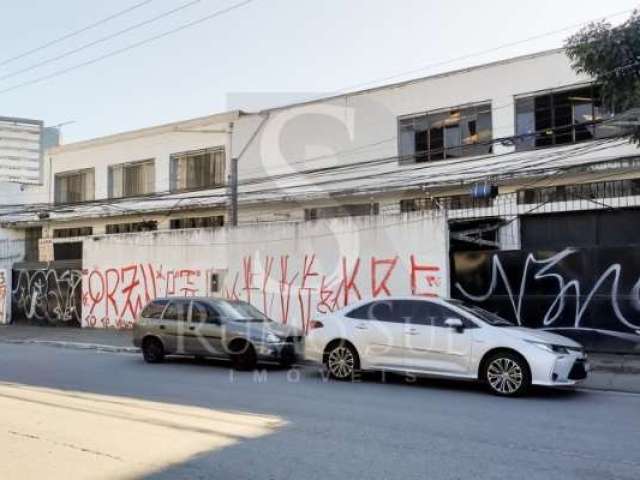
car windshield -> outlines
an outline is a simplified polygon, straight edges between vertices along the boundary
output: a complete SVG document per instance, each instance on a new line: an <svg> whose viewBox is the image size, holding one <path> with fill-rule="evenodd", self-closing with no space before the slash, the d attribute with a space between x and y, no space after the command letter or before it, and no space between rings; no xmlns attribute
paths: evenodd
<svg viewBox="0 0 640 480"><path fill-rule="evenodd" d="M233 321L242 322L270 322L271 320L259 310L249 303L242 301L224 301L218 303L216 306L222 310L223 316Z"/></svg>
<svg viewBox="0 0 640 480"><path fill-rule="evenodd" d="M462 305L458 304L457 306L472 314L488 324L497 327L512 327L517 326L502 317L494 313L488 311L479 307L474 306Z"/></svg>

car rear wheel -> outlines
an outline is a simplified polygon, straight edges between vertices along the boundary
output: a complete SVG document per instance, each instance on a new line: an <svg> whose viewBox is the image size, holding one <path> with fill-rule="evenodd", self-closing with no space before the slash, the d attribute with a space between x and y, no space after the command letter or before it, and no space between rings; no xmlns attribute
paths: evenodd
<svg viewBox="0 0 640 480"><path fill-rule="evenodd" d="M485 363L484 374L484 379L491 392L500 396L519 396L524 394L529 388L531 384L531 377L528 365L524 359L519 355L509 352L501 352L491 356Z"/></svg>
<svg viewBox="0 0 640 480"><path fill-rule="evenodd" d="M339 342L329 347L325 355L325 364L331 377L338 380L352 380L359 369L359 361L357 353L353 347L347 343Z"/></svg>
<svg viewBox="0 0 640 480"><path fill-rule="evenodd" d="M154 338L148 338L144 340L142 347L142 351L144 360L148 363L160 363L164 360L165 354L164 349L162 343L158 339Z"/></svg>

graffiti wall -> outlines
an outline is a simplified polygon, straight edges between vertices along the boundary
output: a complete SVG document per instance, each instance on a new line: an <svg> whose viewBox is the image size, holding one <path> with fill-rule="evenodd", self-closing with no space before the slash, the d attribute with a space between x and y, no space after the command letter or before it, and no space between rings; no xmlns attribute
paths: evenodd
<svg viewBox="0 0 640 480"><path fill-rule="evenodd" d="M412 293L429 296L448 294L447 245L446 224L441 218L428 217L384 216L313 222L254 225L226 229L162 232L101 238L85 242L82 278L82 326L102 328L130 328L147 302L159 296L179 296L212 295L212 275L216 276L219 296L249 301L278 321L305 327L314 315L329 312L363 298Z"/></svg>
<svg viewBox="0 0 640 480"><path fill-rule="evenodd" d="M331 312L362 299L398 295L447 296L448 292L447 234L444 221L440 218L385 216L329 220L297 224L284 231L276 226L261 227L257 237L245 234L241 229L230 234L229 267L224 293L226 297L249 301L273 319L305 328L316 315Z"/></svg>
<svg viewBox="0 0 640 480"><path fill-rule="evenodd" d="M12 319L17 320L27 320L34 323L51 324L63 324L71 326L79 326L81 319L81 297L82 271L77 269L66 269L45 268L41 269L13 269L13 284L11 292L12 308Z"/></svg>
<svg viewBox="0 0 640 480"><path fill-rule="evenodd" d="M468 252L455 254L453 260L452 296L475 303L484 308L498 313L517 324L530 327L548 329L574 338L592 350L624 352L640 352L640 248L597 248L569 249L558 251L542 251Z"/></svg>
<svg viewBox="0 0 640 480"><path fill-rule="evenodd" d="M9 323L11 319L10 284L10 270L4 269L0 269L0 324L4 324Z"/></svg>

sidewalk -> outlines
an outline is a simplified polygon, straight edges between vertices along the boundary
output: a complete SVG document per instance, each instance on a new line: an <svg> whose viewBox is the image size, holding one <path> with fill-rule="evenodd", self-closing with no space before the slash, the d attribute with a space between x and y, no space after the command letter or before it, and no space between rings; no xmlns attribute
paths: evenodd
<svg viewBox="0 0 640 480"><path fill-rule="evenodd" d="M22 325L0 325L0 343L25 344L40 344L67 348L90 349L113 352L136 353L140 350L133 346L131 332L129 331L97 329L84 329L68 327L54 327Z"/></svg>
<svg viewBox="0 0 640 480"><path fill-rule="evenodd" d="M132 345L130 331L94 329L84 329L64 327L46 327L22 325L1 325L0 330L0 343L23 344L37 344L53 346L64 348L89 349L121 353L136 353L140 351ZM582 384L581 388L600 390L613 390L625 392L640 393L640 355L590 354L590 362L592 366L592 372L586 382Z"/></svg>

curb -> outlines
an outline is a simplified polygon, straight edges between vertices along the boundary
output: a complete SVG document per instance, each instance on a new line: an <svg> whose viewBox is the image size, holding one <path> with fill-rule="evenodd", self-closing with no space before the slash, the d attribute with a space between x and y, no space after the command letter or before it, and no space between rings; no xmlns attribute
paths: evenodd
<svg viewBox="0 0 640 480"><path fill-rule="evenodd" d="M118 346L99 344L61 341L29 339L27 340L0 340L0 343L19 345L21 344L42 345L60 348L83 350L92 350L113 353L140 353L140 349L136 347L130 347Z"/></svg>

